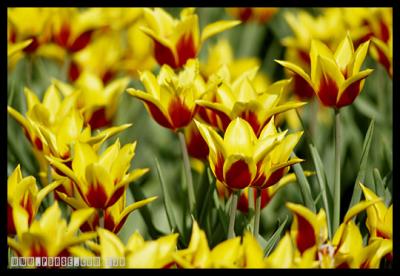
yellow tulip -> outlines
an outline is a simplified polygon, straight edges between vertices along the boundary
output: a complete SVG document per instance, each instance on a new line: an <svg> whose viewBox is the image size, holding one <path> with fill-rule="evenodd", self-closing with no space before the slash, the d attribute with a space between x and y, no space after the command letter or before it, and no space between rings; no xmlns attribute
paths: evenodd
<svg viewBox="0 0 400 276"><path fill-rule="evenodd" d="M369 41L361 44L354 52L353 43L348 33L341 42L334 53L324 44L317 40L313 40L311 44L310 56L311 64L311 77L300 67L290 62L275 60L280 64L301 77L311 86L322 103L326 106L332 107L337 109L347 105L350 105L361 92L366 78L372 73L373 69L368 69L360 71L363 62L368 51Z"/></svg>
<svg viewBox="0 0 400 276"><path fill-rule="evenodd" d="M60 257L71 256L69 249L74 246L77 246L88 240L95 238L98 235L94 232L81 233L77 235L80 225L86 221L88 217L92 215L95 211L93 208L83 209L72 213L68 224L66 220L62 217L62 213L56 201L54 204L46 210L41 216L40 220L35 220L29 227L28 220L28 214L20 207L14 209L13 215L15 223L17 235L14 239L7 237L8 246L19 256L24 257Z"/></svg>
<svg viewBox="0 0 400 276"><path fill-rule="evenodd" d="M53 168L61 172L73 181L80 195L88 206L103 210L115 204L122 196L130 183L134 181L146 173L149 169L136 169L128 173L127 172L130 166L135 153L136 143L128 144L121 148L119 139L114 144L106 149L100 156L88 143L76 142L74 148L74 154L70 168L52 156L46 156Z"/></svg>
<svg viewBox="0 0 400 276"><path fill-rule="evenodd" d="M195 120L197 126L201 134L209 146L209 160L210 166L217 180L220 181L229 188L233 190L242 189L251 185L258 174L258 169L257 165L272 151L283 138L286 132L278 133L280 134L272 133L266 136L262 139L257 138L253 130L248 122L240 118L235 118L228 126L223 138L212 128ZM266 127L267 130L273 122L272 120Z"/></svg>
<svg viewBox="0 0 400 276"><path fill-rule="evenodd" d="M290 82L290 80L282 80L274 83L261 93L257 92L253 84L256 73L258 68L253 68L243 73L236 79L232 81L228 68L224 65L209 81L209 90L201 96L203 97L195 102L200 106L199 111L199 115L201 119L223 131L225 131L230 122L236 118L240 117L249 122L257 136L258 137L262 129L269 121L273 115L304 105L306 103L300 102L287 102L283 104L279 104L282 94L284 90Z"/></svg>
<svg viewBox="0 0 400 276"><path fill-rule="evenodd" d="M150 71L146 71L140 74L140 78L148 93L131 88L126 91L131 95L143 101L148 111L154 120L159 124L164 127L171 129L175 131L181 128L188 126L196 112L195 100L199 98L204 91L204 82L199 75L199 65L197 60L189 60L185 66L184 70L177 74L173 71L171 67L167 65L162 66L160 72L156 78Z"/></svg>
<svg viewBox="0 0 400 276"><path fill-rule="evenodd" d="M21 172L20 165L18 165L8 179L7 188L7 233L10 237L16 234L16 228L13 215L13 211L16 205L22 208L21 212L25 212L28 217L28 224L31 224L37 213L40 205L44 198L51 192L61 184L62 182L56 181L39 190L36 184L36 180L33 176L23 177Z"/></svg>
<svg viewBox="0 0 400 276"><path fill-rule="evenodd" d="M83 72L72 86L57 80L52 81L65 97L76 94L76 108L82 112L86 123L90 125L92 129L96 129L104 127L110 126L116 114L120 97L129 82L129 78L119 78L105 85L102 81L101 78L90 72Z"/></svg>
<svg viewBox="0 0 400 276"><path fill-rule="evenodd" d="M382 65L384 66L390 77L393 77L393 36L391 33L389 40L386 42L383 41L374 37L371 39L372 43L371 52L372 57L376 60Z"/></svg>
<svg viewBox="0 0 400 276"><path fill-rule="evenodd" d="M238 19L244 22L253 21L255 21L261 24L265 24L269 22L277 12L278 12L279 8L275 8L255 7L243 7L239 8L237 7L235 8L226 8L227 12Z"/></svg>
<svg viewBox="0 0 400 276"><path fill-rule="evenodd" d="M393 203L387 208L384 203L380 201L371 206L367 208L367 217L366 224L372 238L376 237L386 239L392 241L393 237ZM377 195L373 193L370 189L360 183L364 196L367 201L375 201L379 199Z"/></svg>
<svg viewBox="0 0 400 276"><path fill-rule="evenodd" d="M204 28L200 35L198 16L195 13L195 8L184 8L181 12L179 20L175 19L161 8L152 9L144 8L144 15L149 27L142 27L143 32L147 34L154 42L154 56L160 66L166 64L173 68L179 68L186 64L189 59L196 58L200 50L203 43L209 38L223 31L238 25L241 21L218 21L208 25Z"/></svg>
<svg viewBox="0 0 400 276"><path fill-rule="evenodd" d="M100 256L102 261L102 268L110 268L106 260L109 258L124 258L126 265L119 268L167 268L174 264L173 254L176 250L176 246L178 234L174 234L163 236L156 240L149 241L145 241L141 235L137 231L132 234L125 246L122 242L115 234L105 229L98 228L99 244L86 242L88 246L92 251L82 248L72 248L71 251L74 255L85 257L86 256Z"/></svg>

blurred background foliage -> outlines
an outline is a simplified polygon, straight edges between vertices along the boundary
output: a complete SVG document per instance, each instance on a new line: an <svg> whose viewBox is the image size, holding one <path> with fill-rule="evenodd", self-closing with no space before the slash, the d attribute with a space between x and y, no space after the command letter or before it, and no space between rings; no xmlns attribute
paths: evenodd
<svg viewBox="0 0 400 276"><path fill-rule="evenodd" d="M157 195L159 199L130 215L119 235L124 242L137 229L147 239L169 232L168 222L162 199L162 191L155 160L157 157L165 182L166 188L178 224L191 225L184 212L188 209L186 188L178 137L175 133L158 125L149 115L140 101L131 97L127 93L123 93L120 100L117 116L113 125L133 123L132 127L118 135L122 145L137 140L136 154L132 164L133 168L150 168L150 172L138 181L130 185L128 196L128 204L141 198ZM365 184L375 191L374 169L378 169L381 179L385 178L390 192L392 188L392 133L393 121L392 82L384 68L369 56L363 66L376 69L366 80L364 89L354 104L342 109L342 125L343 141L341 150L342 178L342 216L347 210L359 170L364 140L371 118L376 121L366 171ZM209 39L203 46L199 56L199 60L206 60L209 47L224 38L230 42L236 58L243 57L258 57L261 62L261 71L267 75L271 82L286 78L282 68L273 59L285 59L285 49L282 45L281 40L292 33L283 15L287 12L294 13L301 9L293 8L280 8L268 24L257 24L257 22L247 22ZM26 107L23 89L26 86L37 92L40 99L53 78L66 80L66 70L55 61L37 56L33 61L26 55L8 74L8 103L25 115ZM302 165L304 169L313 171L314 167L308 145L309 138L313 141L322 159L326 172L328 183L332 188L334 171L333 110L319 106L319 114L314 126L315 132L311 138L308 130L313 111L309 104L299 110L307 132L296 149L297 156L306 160ZM7 116L7 173L10 174L19 162L22 166L24 175L34 175L37 179L38 165L32 153L31 147L15 120ZM292 183L280 190L261 214L260 233L266 240L272 235L282 221L290 214L284 206L285 201L303 202L297 183ZM224 8L197 8L201 29L206 25L219 19L233 19ZM318 209L323 206L319 196L319 187L316 176L307 177L311 185L312 195ZM208 182L208 174L202 175L194 171L194 182L196 190L202 181ZM222 230L220 237L209 238L210 247L226 238ZM236 227L243 228L246 224L246 216L239 214ZM179 16L181 8L165 8L172 16ZM132 78L128 86L142 89L141 82ZM321 10L307 7L306 11L317 16ZM280 128L294 131L286 121ZM220 201L222 208L227 210L229 203ZM221 216L215 210L210 216ZM110 145L116 138L112 138L105 145ZM150 216L153 225L148 225Z"/></svg>

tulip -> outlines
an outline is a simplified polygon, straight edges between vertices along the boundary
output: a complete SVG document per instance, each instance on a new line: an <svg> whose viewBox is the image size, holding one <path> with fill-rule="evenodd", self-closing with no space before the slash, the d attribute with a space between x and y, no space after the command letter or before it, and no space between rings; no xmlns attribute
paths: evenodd
<svg viewBox="0 0 400 276"><path fill-rule="evenodd" d="M376 38L371 39L372 43L371 52L372 57L380 63L385 68L388 73L390 77L393 77L393 35L391 34L389 39L386 43L383 41Z"/></svg>
<svg viewBox="0 0 400 276"><path fill-rule="evenodd" d="M24 212L28 217L28 224L30 225L35 217L37 213L41 203L46 196L61 184L62 182L56 181L39 190L36 184L36 180L33 176L23 177L21 172L20 165L18 165L8 179L7 188L7 235L12 236L16 234L16 223L14 220L13 211L16 206L22 207L21 212Z"/></svg>
<svg viewBox="0 0 400 276"><path fill-rule="evenodd" d="M275 60L281 65L303 78L314 90L319 99L324 105L338 109L344 106L352 104L355 99L360 93L363 87L366 78L372 73L373 69L368 69L360 71L363 62L368 51L369 41L362 43L354 52L353 43L348 33L341 42L334 53L324 44L316 39L311 42L310 58L311 64L311 77L302 69L298 66L290 62Z"/></svg>
<svg viewBox="0 0 400 276"><path fill-rule="evenodd" d="M98 235L94 232L83 233L77 236L77 232L81 224L85 222L96 210L90 208L72 212L69 223L62 217L62 213L56 201L52 206L46 209L39 220L35 220L29 227L28 220L28 214L20 207L14 209L13 215L16 226L17 237L14 239L8 237L7 242L11 249L20 257L61 257L72 256L69 250L73 247L79 246L86 241L94 238Z"/></svg>
<svg viewBox="0 0 400 276"><path fill-rule="evenodd" d="M131 88L127 90L129 94L143 101L148 111L154 120L162 126L170 129L176 131L181 128L188 126L196 112L195 100L199 98L204 91L204 83L199 75L198 60L189 60L185 66L184 70L177 74L173 71L171 67L167 65L162 66L160 72L156 78L150 71L146 71L140 74L140 78L148 93Z"/></svg>
<svg viewBox="0 0 400 276"><path fill-rule="evenodd" d="M290 80L284 80L278 81L269 86L263 93L258 93L254 88L253 83L257 68L253 68L241 74L237 79L230 81L230 74L226 67L222 67L210 82L214 82L215 89L209 89L209 92L204 93L201 99L196 101L197 105L206 110L199 109L199 116L205 121L211 125L223 131L225 131L230 122L236 118L240 117L247 121L251 125L258 138L262 129L270 120L272 116L291 109L302 106L306 103L300 102L287 102L284 104L279 104L281 98L285 88L290 82Z"/></svg>
<svg viewBox="0 0 400 276"><path fill-rule="evenodd" d="M186 144L188 151L189 155L194 158L201 160L206 160L208 156L209 152L208 146L206 142L201 135L197 127L194 122L192 122L184 130Z"/></svg>
<svg viewBox="0 0 400 276"><path fill-rule="evenodd" d="M137 179L146 173L149 169L137 169L127 173L130 166L131 161L134 156L135 152L136 143L128 144L121 148L119 139L114 144L106 149L100 156L88 143L76 142L74 148L74 155L72 159L71 168L51 156L46 156L53 168L58 170L73 181L80 195L88 206L103 210L115 204L123 195L129 184Z"/></svg>
<svg viewBox="0 0 400 276"><path fill-rule="evenodd" d="M223 138L212 128L195 120L197 127L210 148L209 157L210 166L218 181L221 181L224 185L233 190L243 189L247 187L251 186L257 175L257 164L263 160L277 145L283 138L286 132L276 134L272 133L260 139L257 138L253 130L248 122L240 118L236 118L229 125L225 133ZM266 128L270 127L272 120Z"/></svg>
<svg viewBox="0 0 400 276"><path fill-rule="evenodd" d="M248 8L241 7L243 8L226 8L226 9L228 13L242 21L246 22L251 21L255 21L261 24L265 24L269 22L278 11L280 9L276 8L265 8L255 7L251 8L247 7Z"/></svg>
<svg viewBox="0 0 400 276"><path fill-rule="evenodd" d="M175 253L178 234L173 234L161 237L156 240L149 241L145 241L141 235L136 231L130 236L126 245L124 245L117 235L105 229L98 228L99 244L91 243L87 243L88 246L92 251L82 248L74 248L71 250L75 255L84 257L87 256L99 256L104 260L108 258L123 258L125 262L125 265L119 268L167 268L174 264L173 255L174 251ZM102 264L102 268L110 268L111 266L104 261Z"/></svg>
<svg viewBox="0 0 400 276"><path fill-rule="evenodd" d="M223 31L238 25L241 21L218 21L208 25L204 28L200 36L198 17L194 12L195 8L186 8L181 11L179 20L175 19L161 8L150 9L144 8L144 15L149 27L141 27L142 31L150 37L154 42L154 56L160 66L166 64L173 68L179 68L186 64L189 59L196 58L200 50L203 43L209 38Z"/></svg>

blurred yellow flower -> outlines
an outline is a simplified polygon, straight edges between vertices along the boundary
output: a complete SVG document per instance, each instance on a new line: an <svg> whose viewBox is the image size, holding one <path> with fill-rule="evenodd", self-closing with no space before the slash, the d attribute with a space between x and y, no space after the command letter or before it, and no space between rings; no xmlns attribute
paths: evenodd
<svg viewBox="0 0 400 276"><path fill-rule="evenodd" d="M86 143L76 142L74 148L74 154L70 167L53 157L47 156L50 163L53 168L61 172L73 181L80 195L88 206L103 210L115 204L123 195L129 184L137 179L146 173L149 169L136 169L128 173L127 172L131 165L131 161L135 154L136 143L128 144L121 148L119 139L114 144L107 148L100 156L93 147Z"/></svg>
<svg viewBox="0 0 400 276"><path fill-rule="evenodd" d="M66 220L62 217L62 213L56 201L54 204L46 210L41 216L40 220L35 220L29 227L27 213L23 212L21 207L14 209L13 215L15 223L17 235L15 239L8 237L7 242L10 247L18 256L25 257L60 257L71 256L69 249L80 245L86 241L94 238L98 235L94 232L81 233L77 235L80 225L86 221L88 217L94 213L95 209L91 208L79 210L72 213L68 224Z"/></svg>
<svg viewBox="0 0 400 276"><path fill-rule="evenodd" d="M254 7L253 7L237 7L233 8L226 8L227 12L236 18L244 22L253 21L255 21L261 24L264 24L269 22L277 12L278 12L279 8Z"/></svg>
<svg viewBox="0 0 400 276"><path fill-rule="evenodd" d="M197 60L189 60L182 71L176 74L170 66L166 65L162 66L157 78L149 71L146 71L140 74L140 78L147 92L130 88L126 91L131 95L143 101L148 111L154 120L162 126L176 131L189 125L196 111L196 107L195 100L198 99L205 89L204 81L199 74L199 65Z"/></svg>
<svg viewBox="0 0 400 276"><path fill-rule="evenodd" d="M38 211L40 205L44 198L51 192L61 184L62 182L56 181L39 190L36 184L36 180L33 176L23 177L21 172L20 165L18 165L8 179L7 188L7 235L12 236L16 234L16 228L14 219L13 211L16 205L22 208L18 211L24 213L28 218L28 225L30 225L35 217Z"/></svg>
<svg viewBox="0 0 400 276"><path fill-rule="evenodd" d="M206 26L200 34L198 17L195 13L195 8L186 8L182 9L179 20L175 19L161 8L150 9L145 7L144 14L148 27L141 28L154 42L154 56L160 66L166 64L173 68L179 68L186 64L187 60L196 58L199 51L203 43L209 38L223 31L238 25L241 21L217 21Z"/></svg>
<svg viewBox="0 0 400 276"><path fill-rule="evenodd" d="M337 109L351 104L360 93L363 87L366 78L372 73L373 69L367 69L360 71L364 60L368 51L369 41L362 44L354 52L353 43L348 33L341 42L334 53L324 44L320 41L316 40L312 40L310 53L311 67L311 74L309 75L299 66L290 62L275 60L280 64L301 77L311 86L322 103L326 106L332 107Z"/></svg>

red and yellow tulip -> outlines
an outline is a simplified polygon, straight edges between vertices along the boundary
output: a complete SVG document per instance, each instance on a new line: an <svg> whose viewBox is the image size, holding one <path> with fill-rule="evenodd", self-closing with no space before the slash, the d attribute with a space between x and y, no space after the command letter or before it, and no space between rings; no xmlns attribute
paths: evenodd
<svg viewBox="0 0 400 276"><path fill-rule="evenodd" d="M277 134L266 135L264 139L258 139L253 130L248 122L240 118L235 118L228 126L223 138L212 128L195 120L197 126L201 134L209 146L209 162L212 170L217 179L232 190L243 189L252 185L258 174L258 169L257 165L271 152L284 137L285 132ZM266 125L266 130L270 127Z"/></svg>
<svg viewBox="0 0 400 276"><path fill-rule="evenodd" d="M47 157L52 167L62 173L73 181L80 195L88 206L103 210L115 204L123 195L129 184L137 179L146 173L149 169L136 169L128 173L128 171L135 153L136 143L128 144L121 148L119 139L114 144L106 149L102 154L98 154L94 148L86 143L76 142L74 148L74 155L71 163L71 167L69 167L55 158L48 156Z"/></svg>
<svg viewBox="0 0 400 276"><path fill-rule="evenodd" d="M129 94L143 101L148 111L154 120L162 126L170 129L176 131L189 125L196 112L196 106L195 102L205 90L204 82L199 74L199 65L197 60L189 60L186 64L183 71L176 74L170 66L166 65L162 66L160 72L156 78L150 71L146 71L140 74L140 78L147 92L142 91L131 88L127 90Z"/></svg>
<svg viewBox="0 0 400 276"><path fill-rule="evenodd" d="M236 118L242 118L249 123L258 137L265 125L269 122L273 115L302 106L306 103L300 102L287 102L281 105L280 101L283 93L290 81L286 80L277 81L269 86L266 91L258 92L253 84L257 72L257 68L253 68L243 73L235 80L231 79L229 70L225 65L209 80L208 87L208 91L196 102L199 107L199 115L204 121L221 130L225 131L230 122Z"/></svg>
<svg viewBox="0 0 400 276"><path fill-rule="evenodd" d="M203 43L209 38L223 31L238 25L241 21L218 21L208 25L204 28L200 36L199 21L194 8L186 8L181 11L180 19L175 19L161 8L150 9L146 8L143 13L149 27L142 27L143 32L147 34L154 42L154 56L160 66L166 64L173 68L179 68L185 65L189 59L196 58L200 50Z"/></svg>
<svg viewBox="0 0 400 276"><path fill-rule="evenodd" d="M277 12L278 12L279 8L254 7L253 7L237 7L233 8L226 8L227 12L236 18L244 22L253 21L255 21L261 24L264 24L269 22Z"/></svg>
<svg viewBox="0 0 400 276"><path fill-rule="evenodd" d="M16 224L13 213L15 206L19 206L20 208L19 212L23 212L28 218L28 225L30 225L34 219L38 211L40 205L44 198L51 192L61 184L62 182L56 181L39 190L36 184L36 180L33 176L23 177L21 172L20 165L18 165L8 179L7 188L7 235L12 236L16 234Z"/></svg>
<svg viewBox="0 0 400 276"><path fill-rule="evenodd" d="M30 226L28 222L28 214L23 211L21 207L15 209L13 213L17 235L14 239L9 237L7 238L7 242L11 249L20 257L60 257L73 256L69 250L73 247L77 247L81 246L83 242L94 238L98 235L94 232L81 233L77 235L78 228L96 211L92 208L84 209L72 212L69 223L62 217L62 213L56 201L52 206L45 210L40 219L33 221Z"/></svg>
<svg viewBox="0 0 400 276"><path fill-rule="evenodd" d="M313 40L311 44L310 56L311 66L311 74L309 75L300 67L290 62L277 60L278 63L301 77L311 86L322 103L326 106L338 109L347 105L350 105L361 92L366 78L372 73L373 69L367 69L360 71L364 60L368 51L369 41L362 43L354 52L353 43L348 33L341 42L334 53L324 44L317 40Z"/></svg>

